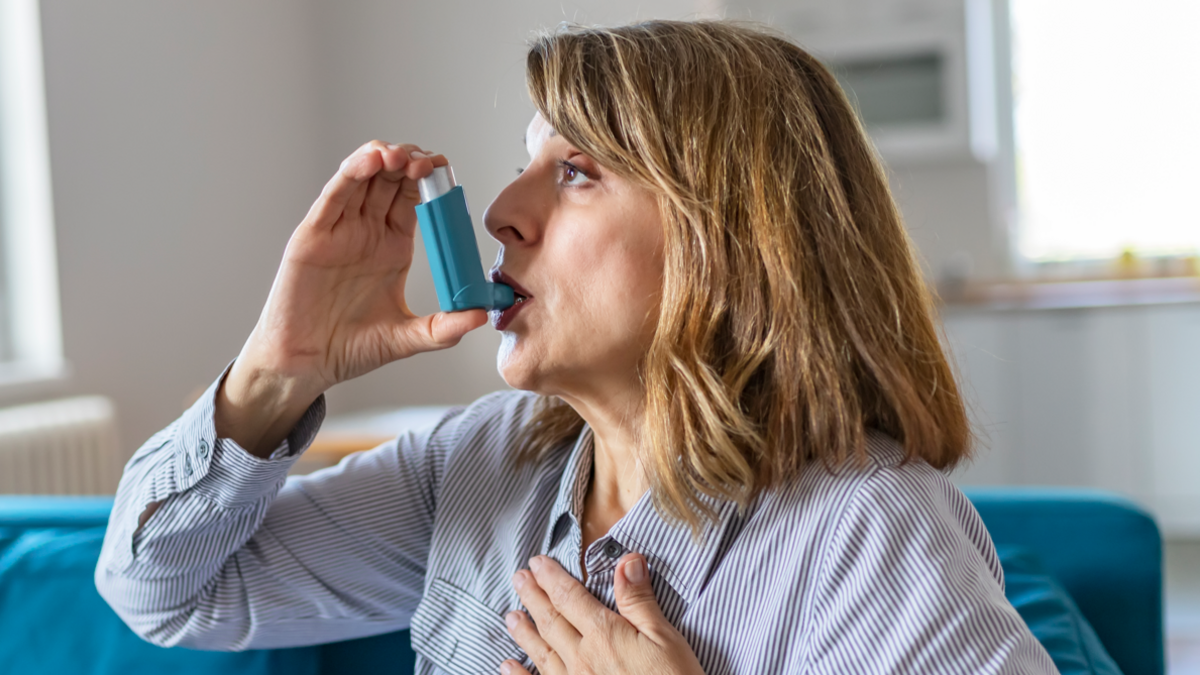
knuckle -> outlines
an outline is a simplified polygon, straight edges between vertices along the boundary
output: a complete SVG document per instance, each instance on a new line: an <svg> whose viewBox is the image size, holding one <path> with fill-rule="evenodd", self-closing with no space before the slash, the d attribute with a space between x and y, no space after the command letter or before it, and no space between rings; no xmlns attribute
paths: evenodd
<svg viewBox="0 0 1200 675"><path fill-rule="evenodd" d="M599 615L597 623L601 629L599 637L606 642L611 642L612 636L618 625L619 615L609 612L604 612Z"/></svg>
<svg viewBox="0 0 1200 675"><path fill-rule="evenodd" d="M545 635L553 631L555 626L561 621L562 616L555 608L550 608L546 610L543 621L539 622L539 632Z"/></svg>
<svg viewBox="0 0 1200 675"><path fill-rule="evenodd" d="M577 602L580 598L580 592L584 589L580 584L568 582L563 582L555 585L552 589L552 599L557 607Z"/></svg>
<svg viewBox="0 0 1200 675"><path fill-rule="evenodd" d="M539 665L539 668L544 668L545 665L548 664L554 652L547 644L541 644L534 648L533 652L528 655Z"/></svg>
<svg viewBox="0 0 1200 675"><path fill-rule="evenodd" d="M560 584L553 586L549 591L549 597L552 603L556 606L560 606L570 600L570 590L567 586Z"/></svg>

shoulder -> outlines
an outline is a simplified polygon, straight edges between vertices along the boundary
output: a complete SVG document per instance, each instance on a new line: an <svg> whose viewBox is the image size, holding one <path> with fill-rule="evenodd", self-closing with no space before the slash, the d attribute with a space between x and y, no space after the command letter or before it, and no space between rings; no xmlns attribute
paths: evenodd
<svg viewBox="0 0 1200 675"><path fill-rule="evenodd" d="M486 395L467 406L449 411L431 432L429 440L429 454L437 458L443 466L447 482L465 481L473 484L488 476L495 477L502 474L525 473L513 463L513 454L530 420L536 411L540 396L522 391L501 391Z"/></svg>
<svg viewBox="0 0 1200 675"><path fill-rule="evenodd" d="M975 514L966 496L950 481L946 474L920 459L908 459L900 443L881 432L869 431L867 439L867 460L863 463L847 462L833 468L815 464L798 480L779 489L777 497L783 505L794 507L803 503L810 508L813 501L836 506L837 513L844 514L866 509L884 518L907 520L921 517L958 520Z"/></svg>
<svg viewBox="0 0 1200 675"><path fill-rule="evenodd" d="M467 406L454 408L446 413L430 431L430 442L439 445L439 449L451 455L476 452L508 446L517 439L534 411L538 396L529 392L517 391L497 391L482 397Z"/></svg>
<svg viewBox="0 0 1200 675"><path fill-rule="evenodd" d="M893 439L876 431L868 435L868 461L864 464L849 463L832 468L815 465L797 481L768 494L762 503L773 513L769 519L805 523L805 527L790 529L794 536L805 537L820 553L822 573L827 574L841 565L890 565L906 559L909 564L933 564L948 554L977 563L996 584L1002 587L1003 577L991 540L971 501L942 472L919 459L907 460L902 446Z"/></svg>
<svg viewBox="0 0 1200 675"><path fill-rule="evenodd" d="M1023 672L1046 672L1044 653L1003 595L1003 575L991 539L971 502L942 472L919 460L907 460L898 442L880 435L871 435L870 460L865 466L826 471L824 476L809 478L823 495L827 527L813 545L818 551L810 579L813 593L805 644L813 672L846 672L866 660L882 671L907 670L930 672L953 664L958 672L975 672L1012 665ZM891 644L894 648L865 656L849 646L857 644ZM962 653L962 644L974 647L970 654Z"/></svg>
<svg viewBox="0 0 1200 675"><path fill-rule="evenodd" d="M951 524L968 528L963 533L973 540L987 537L977 513L967 497L950 480L946 474L920 459L907 459L901 443L881 433L871 432L868 437L868 465L859 470L845 469L835 473L832 481L847 493L848 499L842 521L863 518L890 523L895 526L918 527L922 525Z"/></svg>

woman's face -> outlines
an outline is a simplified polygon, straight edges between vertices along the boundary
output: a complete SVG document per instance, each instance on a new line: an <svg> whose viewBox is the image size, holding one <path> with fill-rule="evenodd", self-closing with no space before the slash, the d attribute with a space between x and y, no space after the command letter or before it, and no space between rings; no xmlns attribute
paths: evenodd
<svg viewBox="0 0 1200 675"><path fill-rule="evenodd" d="M662 274L662 224L655 196L601 166L560 137L540 115L535 115L525 134L530 163L487 209L483 219L488 232L502 244L492 276L512 285L525 299L504 312L492 311L492 323L504 336L498 356L498 369L507 383L514 388L563 397L568 400L615 396L620 389L638 385L636 367L650 342L656 320Z"/></svg>

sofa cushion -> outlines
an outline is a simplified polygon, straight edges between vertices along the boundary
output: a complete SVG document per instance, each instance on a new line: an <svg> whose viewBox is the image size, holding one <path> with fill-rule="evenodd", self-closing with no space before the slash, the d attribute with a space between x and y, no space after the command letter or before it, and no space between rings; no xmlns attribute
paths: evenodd
<svg viewBox="0 0 1200 675"><path fill-rule="evenodd" d="M1005 594L1034 634L1049 653L1062 675L1120 675L1120 670L1104 648L1095 632L1063 587L1045 571L1035 555L1020 546L1002 545L996 547L1005 576Z"/></svg>
<svg viewBox="0 0 1200 675"><path fill-rule="evenodd" d="M209 674L214 673L316 675L318 660L315 647L230 653L162 648L143 641L128 628L96 592L93 577L104 533L103 526L83 529L0 529L0 637L0 672L9 675L42 675L46 673L88 673L94 675L127 675L135 673Z"/></svg>

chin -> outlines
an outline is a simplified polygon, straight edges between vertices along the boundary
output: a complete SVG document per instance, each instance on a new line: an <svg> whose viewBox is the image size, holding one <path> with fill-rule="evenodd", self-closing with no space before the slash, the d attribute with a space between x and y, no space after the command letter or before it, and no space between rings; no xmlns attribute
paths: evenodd
<svg viewBox="0 0 1200 675"><path fill-rule="evenodd" d="M536 379L533 369L529 367L528 360L518 344L518 338L514 333L505 331L502 335L501 343L497 353L497 368L498 372L507 385L515 389L527 391L536 391Z"/></svg>

